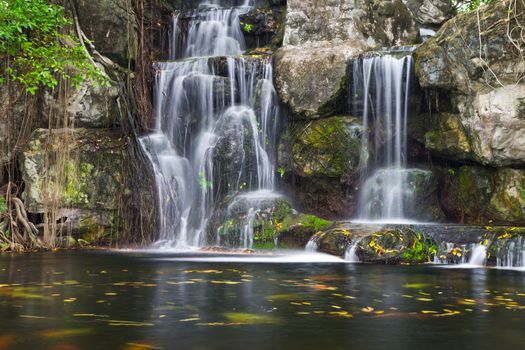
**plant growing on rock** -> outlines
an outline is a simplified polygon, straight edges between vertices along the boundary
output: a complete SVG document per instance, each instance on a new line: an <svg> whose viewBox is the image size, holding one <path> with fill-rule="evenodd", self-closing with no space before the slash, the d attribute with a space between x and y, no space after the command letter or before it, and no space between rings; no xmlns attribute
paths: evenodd
<svg viewBox="0 0 525 350"><path fill-rule="evenodd" d="M63 7L44 0L0 0L0 84L12 81L22 84L29 93L35 94L38 89L42 87L52 88L58 85L60 79L71 80L76 86L86 78L98 78L94 80L100 81L104 79L101 71L93 65L86 50L75 37L67 34L67 29L72 23L65 15Z"/></svg>

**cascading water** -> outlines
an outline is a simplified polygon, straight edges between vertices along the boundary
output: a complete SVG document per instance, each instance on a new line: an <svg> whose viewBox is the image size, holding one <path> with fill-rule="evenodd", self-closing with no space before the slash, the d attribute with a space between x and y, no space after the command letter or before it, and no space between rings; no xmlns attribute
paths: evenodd
<svg viewBox="0 0 525 350"><path fill-rule="evenodd" d="M345 258L344 256L345 261L352 263L357 263L361 262L357 254L358 244L360 243L361 239L357 239L352 245L350 245L345 253Z"/></svg>
<svg viewBox="0 0 525 350"><path fill-rule="evenodd" d="M389 54L387 55L365 57L354 62L353 72L354 80L353 102L355 113L362 111L364 130L371 130L372 138L364 132L362 139L361 170L361 181L362 185L359 201L359 220L379 220L392 222L405 220L404 209L405 202L411 197L411 191L406 185L409 171L406 167L407 133L407 122L412 64L412 57L408 55L399 58Z"/></svg>
<svg viewBox="0 0 525 350"><path fill-rule="evenodd" d="M227 197L243 191L273 191L275 171L271 154L275 149L278 115L278 102L272 79L272 65L268 58L247 58L239 56L245 50L243 36L238 17L250 9L248 1L243 2L240 7L221 8L217 1L201 3L198 9L186 15L175 16L171 49L171 61L155 64L156 75L155 94L155 132L141 139L141 143L148 154L155 170L160 214L160 240L158 245L178 248L197 247L216 241L207 236L207 228L217 204ZM251 244L250 233L246 232L241 240L246 247Z"/></svg>

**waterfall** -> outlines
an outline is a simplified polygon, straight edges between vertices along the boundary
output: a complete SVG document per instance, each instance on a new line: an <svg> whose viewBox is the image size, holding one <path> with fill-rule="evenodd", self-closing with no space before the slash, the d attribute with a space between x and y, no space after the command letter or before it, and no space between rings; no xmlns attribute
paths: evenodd
<svg viewBox="0 0 525 350"><path fill-rule="evenodd" d="M471 256L469 260L467 265L472 266L484 266L487 256L487 248L485 245L479 244L474 247L472 251Z"/></svg>
<svg viewBox="0 0 525 350"><path fill-rule="evenodd" d="M318 243L315 238L311 238L308 242L305 247L305 251L310 253L317 252L319 248Z"/></svg>
<svg viewBox="0 0 525 350"><path fill-rule="evenodd" d="M227 197L240 192L265 190L272 191L275 186L275 174L273 154L275 150L278 116L278 102L272 79L273 74L271 60L267 58L240 57L245 48L244 39L239 20L240 15L250 10L248 1L244 1L240 7L221 8L218 1L200 3L199 9L174 16L170 54L173 61L155 63L155 130L140 140L152 163L156 176L160 221L159 246L183 248L190 247L200 247L211 242L218 242L218 238L208 237L208 226L216 207ZM248 247L252 243L249 224L241 240L243 246Z"/></svg>
<svg viewBox="0 0 525 350"><path fill-rule="evenodd" d="M349 247L345 253L345 257L344 258L347 262L354 263L358 263L361 261L360 260L356 253L358 246L359 242L360 244L361 239L358 239L350 246Z"/></svg>
<svg viewBox="0 0 525 350"><path fill-rule="evenodd" d="M403 207L411 194L406 182L409 171L406 167L407 133L407 122L412 64L412 59L410 55L399 58L389 54L387 55L365 57L354 62L353 71L353 97L354 113L362 112L364 129L371 131L371 136L363 132L361 151L361 181L362 185L359 201L359 220L380 220L393 222L405 219Z"/></svg>
<svg viewBox="0 0 525 350"><path fill-rule="evenodd" d="M502 240L498 241L497 251L496 256L496 266L503 268L521 268L525 267L525 241L522 236L518 236L512 239Z"/></svg>

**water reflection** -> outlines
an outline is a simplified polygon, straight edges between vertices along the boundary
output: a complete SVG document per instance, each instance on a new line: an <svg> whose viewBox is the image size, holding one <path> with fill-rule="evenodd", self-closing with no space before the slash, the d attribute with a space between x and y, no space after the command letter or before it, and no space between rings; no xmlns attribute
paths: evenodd
<svg viewBox="0 0 525 350"><path fill-rule="evenodd" d="M490 347L517 348L522 342L522 330L525 325L525 275L521 272L483 269L444 269L422 266L371 266L350 264L318 263L259 263L207 261L187 261L183 256L161 256L150 254L66 253L50 253L25 256L4 256L0 258L0 316L3 326L0 348L77 349L136 349L140 348L191 349L273 348L277 349L344 348L397 348Z"/></svg>

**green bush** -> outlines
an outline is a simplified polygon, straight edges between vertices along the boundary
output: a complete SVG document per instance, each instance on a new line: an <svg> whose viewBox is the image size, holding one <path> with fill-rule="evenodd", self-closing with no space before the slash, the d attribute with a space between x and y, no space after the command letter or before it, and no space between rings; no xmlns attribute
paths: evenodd
<svg viewBox="0 0 525 350"><path fill-rule="evenodd" d="M103 80L102 72L94 66L88 58L84 49L76 38L66 33L72 21L65 17L64 8L56 4L52 4L45 0L0 0L0 84L5 83L6 79L21 83L29 93L33 94L41 87L54 88L58 83L59 79L71 80L75 86L87 78L97 78L96 80Z"/></svg>
<svg viewBox="0 0 525 350"><path fill-rule="evenodd" d="M0 196L0 215L6 212L7 210L6 204L5 202L5 198L2 196Z"/></svg>

